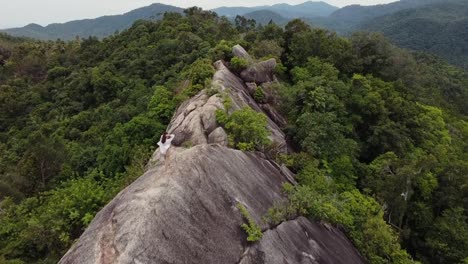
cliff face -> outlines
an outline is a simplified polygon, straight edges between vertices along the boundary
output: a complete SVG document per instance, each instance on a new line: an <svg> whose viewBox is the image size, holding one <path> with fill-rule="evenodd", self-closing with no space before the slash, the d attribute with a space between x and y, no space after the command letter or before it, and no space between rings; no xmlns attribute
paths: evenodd
<svg viewBox="0 0 468 264"><path fill-rule="evenodd" d="M286 182L295 183L291 172L266 158L262 153L248 153L228 148L226 132L215 123L215 110L223 108L223 98L218 95L208 96L204 91L181 105L174 115L168 130L177 136L165 162L159 162L159 151L155 152L147 167L147 172L119 194L105 207L101 210L81 237L59 263L243 263L364 263L363 259L340 230L312 222L302 217L284 222L277 226L269 226L261 220L269 208L283 199L282 184ZM282 152L289 150L284 135L274 119L282 118L266 105L259 105L250 96L248 86L221 63L216 62L217 71L213 79L213 86L233 101L233 109L249 106L258 111L265 111L269 114L268 126L270 137L276 144L277 151ZM246 233L239 227L244 221L237 207L238 202L243 204L257 223L261 223L263 238L255 243L246 243Z"/></svg>

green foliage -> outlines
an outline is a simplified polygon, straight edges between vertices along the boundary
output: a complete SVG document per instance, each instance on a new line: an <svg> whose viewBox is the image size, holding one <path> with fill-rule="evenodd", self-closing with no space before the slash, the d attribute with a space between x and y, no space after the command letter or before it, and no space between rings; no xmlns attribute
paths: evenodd
<svg viewBox="0 0 468 264"><path fill-rule="evenodd" d="M315 166L307 166L298 176L301 185L295 187L291 185L286 185L285 189L288 194L289 201L286 205L281 206L270 209L267 219L271 221L277 221L280 219L286 219L294 212L305 215L318 220L322 220L337 225L342 226L358 249L368 259L370 263L414 263L408 253L400 248L398 241L398 237L392 229L383 219L383 214L378 203L373 199L367 196L363 195L356 189L339 193L336 192L337 187L332 178L325 176L325 171Z"/></svg>
<svg viewBox="0 0 468 264"><path fill-rule="evenodd" d="M230 68L236 72L239 72L247 68L249 64L249 63L246 59L235 56L231 59L230 64Z"/></svg>
<svg viewBox="0 0 468 264"><path fill-rule="evenodd" d="M466 260L466 213L468 160L467 151L468 125L466 121L468 110L468 74L429 55L408 52L395 47L381 35L370 33L353 34L348 40L326 30L312 28L300 20L292 20L283 29L273 24L255 28L255 21L240 17L235 20L237 30L227 19L197 8L189 8L184 14L166 13L161 21L138 21L129 29L101 41L94 37L69 42L57 41L44 42L13 38L0 34L0 157L0 263L55 263L91 221L95 213L120 190L142 174L146 160L180 100L209 87L214 70L211 62L221 59L231 62L232 70L239 71L249 66L248 61L232 56L231 46L239 42L258 58L273 57L279 62L277 70L285 82L278 86L280 109L288 120L286 131L289 143L300 152L277 158L298 173L299 186L285 185L288 201L269 210L269 220L278 223L299 213L340 226L370 263L412 263L411 259L399 242L416 258L428 263L460 263ZM266 150L269 143L266 117L248 108L233 111L229 97L224 96L225 111L217 111L216 118L229 134L230 145L246 151ZM251 240L259 240L261 232L244 209L245 229ZM258 88L253 95L257 101L264 102L265 93Z"/></svg>
<svg viewBox="0 0 468 264"><path fill-rule="evenodd" d="M187 79L191 81L192 92L203 88L210 81L214 71L211 60L205 58L210 50L214 50L217 43L234 43L237 33L231 24L212 13L195 8L188 10L186 16L167 12L161 21L138 21L130 29L100 41L96 37L65 42L59 40L46 42L0 37L0 180L0 262L15 263L55 263L81 234L97 212L121 190L142 174L148 157L171 118L178 102L177 89ZM223 46L221 53L227 51Z"/></svg>
<svg viewBox="0 0 468 264"><path fill-rule="evenodd" d="M237 147L239 150L246 151L254 151L255 149L255 144L252 142L239 142L238 144L237 142Z"/></svg>
<svg viewBox="0 0 468 264"><path fill-rule="evenodd" d="M356 245L371 263L405 263L411 260L407 253L399 248L398 241L416 258L428 263L461 263L464 259L464 225L457 224L464 221L464 215L452 213L460 207L466 212L467 177L466 148L467 128L466 124L467 90L458 85L467 84L467 74L426 55L414 54L397 48L380 35L371 33L358 33L346 40L324 30L313 29L298 21L294 21L285 26L285 50L282 57L286 63L291 83L280 85L281 110L288 118L289 124L287 133L301 152L309 158L304 159L289 157L283 160L298 173L302 185L289 189L290 207L295 207L299 213L343 226ZM282 213L290 215L290 211L275 208L273 219L279 219ZM439 229L441 223L453 221L451 231ZM452 212L451 217L444 216L444 212ZM455 236L453 230L458 230Z"/></svg>
<svg viewBox="0 0 468 264"><path fill-rule="evenodd" d="M196 94L208 86L210 82L215 71L214 67L212 65L212 61L209 59L198 59L190 66L188 76L191 82L191 86L185 91L187 96L192 96Z"/></svg>
<svg viewBox="0 0 468 264"><path fill-rule="evenodd" d="M464 212L464 209L460 207L448 209L443 212L441 217L437 218L433 227L428 233L427 244L431 250L430 255L436 260L441 263L457 263L465 259L468 254L468 226L467 217Z"/></svg>
<svg viewBox="0 0 468 264"><path fill-rule="evenodd" d="M214 85L210 86L206 91L207 95L210 97L216 95L220 94L219 93L219 88Z"/></svg>
<svg viewBox="0 0 468 264"><path fill-rule="evenodd" d="M150 100L148 104L148 116L151 118L156 118L160 119L164 123L169 123L171 117L172 117L175 104L173 98L172 92L163 86L155 86L153 95Z"/></svg>
<svg viewBox="0 0 468 264"><path fill-rule="evenodd" d="M62 77L67 77L71 72L71 70L67 68L59 66L48 71L47 75L49 79L53 80Z"/></svg>
<svg viewBox="0 0 468 264"><path fill-rule="evenodd" d="M253 19L249 19L245 17L237 15L234 20L236 29L240 32L246 32L254 29L256 25L256 21Z"/></svg>
<svg viewBox="0 0 468 264"><path fill-rule="evenodd" d="M258 87L257 87L254 92L254 94L253 96L255 101L259 103L265 103L266 99L266 96L262 88Z"/></svg>
<svg viewBox="0 0 468 264"><path fill-rule="evenodd" d="M280 58L283 51L283 49L276 41L272 40L262 40L254 43L250 51L256 58L262 58L270 56L274 58L279 59Z"/></svg>
<svg viewBox="0 0 468 264"><path fill-rule="evenodd" d="M234 143L234 147L245 150L261 149L270 143L268 136L269 134L267 128L267 119L264 115L253 110L249 107L234 111L229 116L226 111L218 110L216 113L216 119L219 124L223 125L227 132L233 139Z"/></svg>
<svg viewBox="0 0 468 264"><path fill-rule="evenodd" d="M463 24L468 18L468 4L463 1L444 1L446 2L432 3L420 8L414 8L405 10L367 21L359 27L368 31L381 32L399 46L410 49L428 52L436 54L461 67L468 69L467 59L468 55L464 50L455 47L462 47L467 45L466 32L462 31Z"/></svg>
<svg viewBox="0 0 468 264"><path fill-rule="evenodd" d="M190 70L189 77L193 85L198 85L196 84L204 85L206 79L211 79L211 78L215 71L212 65L212 61L208 59L198 59L190 66Z"/></svg>
<svg viewBox="0 0 468 264"><path fill-rule="evenodd" d="M2 223L0 231L2 254L6 254L7 258L25 258L21 250L16 250L10 251L12 245L26 245L32 250L39 252L46 252L55 257L60 257L63 251L68 249L72 244L74 235L83 231L95 214L114 193L107 193L102 186L100 186L92 176L82 179L69 181L66 185L59 189L44 193L41 199L33 198L29 198L23 201L20 206L15 206L7 201L3 201L2 208L3 212L0 219ZM28 221L21 219L25 213L29 215ZM36 260L32 257L31 261Z"/></svg>
<svg viewBox="0 0 468 264"><path fill-rule="evenodd" d="M263 234L262 231L259 226L251 216L247 209L246 210L245 206L240 203L237 203L237 206L236 206L239 210L244 219L247 221L247 224L245 223L241 225L242 229L247 233L248 237L247 236L247 241L251 242L255 242L261 240Z"/></svg>
<svg viewBox="0 0 468 264"><path fill-rule="evenodd" d="M221 40L214 48L210 50L210 54L212 61L221 60L229 61L231 60L233 56L232 51L232 47L235 45L231 42L232 43L225 41L227 40Z"/></svg>

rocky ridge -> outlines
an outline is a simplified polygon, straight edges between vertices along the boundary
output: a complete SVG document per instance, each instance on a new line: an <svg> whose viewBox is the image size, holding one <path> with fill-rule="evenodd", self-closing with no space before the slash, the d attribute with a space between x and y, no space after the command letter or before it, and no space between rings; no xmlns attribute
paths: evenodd
<svg viewBox="0 0 468 264"><path fill-rule="evenodd" d="M61 260L60 263L240 263L365 263L352 244L340 230L299 217L273 226L261 220L268 209L285 198L282 192L282 183L295 183L292 173L284 167L266 158L263 153L245 152L229 148L226 131L216 123L215 113L217 109L224 109L223 98L231 98L233 111L247 106L268 116L268 130L278 152L288 152L289 148L281 128L283 119L268 103L258 104L252 97L248 86L265 86L275 79L257 79L253 82L241 74L237 76L228 69L221 60L215 63L216 72L213 77L213 87L219 93L210 96L205 90L181 104L172 119L167 131L176 135L165 162L161 162L157 150L148 164L146 172L132 184L122 191L106 206L100 211L80 238ZM238 202L244 205L255 221L261 225L263 238L255 243L247 243L245 232L239 227L244 221L237 207ZM255 72L255 76L273 76L271 67L254 67L249 70ZM248 53L236 45L234 52Z"/></svg>

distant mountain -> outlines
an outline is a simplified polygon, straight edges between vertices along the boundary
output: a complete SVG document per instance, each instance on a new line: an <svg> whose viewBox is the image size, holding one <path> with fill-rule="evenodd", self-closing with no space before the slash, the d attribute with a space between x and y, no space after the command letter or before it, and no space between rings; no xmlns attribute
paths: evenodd
<svg viewBox="0 0 468 264"><path fill-rule="evenodd" d="M311 24L328 28L333 30L339 33L344 34L351 32L357 29L359 25L367 21L378 17L395 13L403 10L421 7L427 5L438 3L442 3L453 0L402 0L386 4L382 4L370 6L352 5L346 6L335 11L325 18L320 17L310 18L306 18Z"/></svg>
<svg viewBox="0 0 468 264"><path fill-rule="evenodd" d="M22 36L45 40L55 39L59 38L65 40L69 40L75 38L76 36L83 37L93 36L104 37L113 34L114 32L123 30L129 28L136 20L143 19L160 19L164 12L183 12L183 9L178 7L161 4L152 4L152 5L134 10L124 14L120 15L105 16L94 19L89 19L79 20L58 24L51 24L45 27L35 24L30 24L24 27L3 30L1 31L14 36Z"/></svg>
<svg viewBox="0 0 468 264"><path fill-rule="evenodd" d="M357 31L367 31L380 32L399 46L419 51L428 52L440 56L455 65L468 69L468 0L402 0L394 3L371 6L352 5L344 7L334 12L327 17L302 18L314 26L326 28L343 35L347 35Z"/></svg>
<svg viewBox="0 0 468 264"><path fill-rule="evenodd" d="M296 5L282 4L278 4L270 6L241 7L222 7L211 10L221 16L234 17L237 15L244 15L256 11L265 10L272 11L278 14L283 17L288 19L304 17L323 17L328 16L339 8L328 4L324 2L317 2L309 1L304 3Z"/></svg>
<svg viewBox="0 0 468 264"><path fill-rule="evenodd" d="M286 18L275 12L268 10L257 10L259 11L255 11L242 15L248 19L252 19L256 20L257 25L261 24L264 25L268 24L272 20L275 24L282 25L286 24L290 19Z"/></svg>
<svg viewBox="0 0 468 264"><path fill-rule="evenodd" d="M364 23L357 26L358 30L376 31L381 32L399 46L403 47L432 53L438 55L459 66L468 69L468 1L462 0L453 0L429 5L422 7L400 11L390 15L383 16L368 20Z"/></svg>

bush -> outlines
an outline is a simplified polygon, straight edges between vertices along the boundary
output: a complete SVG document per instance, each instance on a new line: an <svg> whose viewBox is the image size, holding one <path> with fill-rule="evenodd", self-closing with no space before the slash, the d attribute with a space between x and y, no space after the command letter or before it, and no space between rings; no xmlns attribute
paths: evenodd
<svg viewBox="0 0 468 264"><path fill-rule="evenodd" d="M406 251L400 248L397 235L390 226L383 220L383 212L378 204L373 198L363 195L356 189L338 194L336 191L337 187L332 179L326 176L326 171L318 168L317 165L310 165L300 172L297 178L302 185L294 186L285 183L284 189L288 196L288 202L280 206L276 206L270 209L267 218L272 223L283 221L295 214L299 214L308 216L317 220L323 220L336 225L342 226L357 248L366 258L371 263L415 263Z"/></svg>
<svg viewBox="0 0 468 264"><path fill-rule="evenodd" d="M230 48L234 45L230 43L225 40L221 40L213 49L211 49L209 53L212 60L214 61L218 60L222 60L229 61L233 57L232 52L232 48Z"/></svg>
<svg viewBox="0 0 468 264"><path fill-rule="evenodd" d="M241 203L237 203L237 207L240 211L240 212L247 222L247 224L245 223L241 225L241 226L248 235L247 240L251 242L255 242L260 240L261 239L263 234L262 231L257 223L256 223L247 210Z"/></svg>
<svg viewBox="0 0 468 264"><path fill-rule="evenodd" d="M40 252L47 252L54 257L60 257L67 248L69 248L77 237L91 221L96 213L115 193L109 193L93 178L99 178L103 176L96 173L85 178L69 181L61 188L46 193L39 199L35 197L29 198L23 201L20 205L16 206L7 202L2 203L0 211L4 212L0 215L2 223L0 227L0 237L2 241L0 245L13 244L21 250L5 251L10 255L7 257L20 258L26 257L22 249ZM23 216L26 212L28 216L27 220Z"/></svg>
<svg viewBox="0 0 468 264"><path fill-rule="evenodd" d="M248 107L242 108L244 109L234 111L230 116L224 111L220 110L216 111L216 116L217 122L223 125L229 135L232 136L234 143L234 147L244 150L251 150L256 149L260 150L270 143L268 136L267 124L267 120L266 116L253 110Z"/></svg>
<svg viewBox="0 0 468 264"><path fill-rule="evenodd" d="M262 40L254 43L251 50L252 53L256 58L271 57L278 59L280 58L283 52L283 49L276 41L272 40Z"/></svg>
<svg viewBox="0 0 468 264"><path fill-rule="evenodd" d="M70 69L64 67L58 66L48 71L47 75L49 80L53 80L57 78L64 77L70 75L71 71Z"/></svg>
<svg viewBox="0 0 468 264"><path fill-rule="evenodd" d="M257 87L254 92L254 96L253 96L255 101L258 103L265 103L266 101L266 96L262 88Z"/></svg>
<svg viewBox="0 0 468 264"><path fill-rule="evenodd" d="M207 82L206 79L210 80L215 72L215 70L210 59L203 58L197 60L193 63L190 66L188 76L191 81L192 86L201 85L203 88Z"/></svg>
<svg viewBox="0 0 468 264"><path fill-rule="evenodd" d="M248 61L246 59L235 56L231 59L230 64L230 66L233 71L238 72L239 72L247 68L249 65Z"/></svg>

